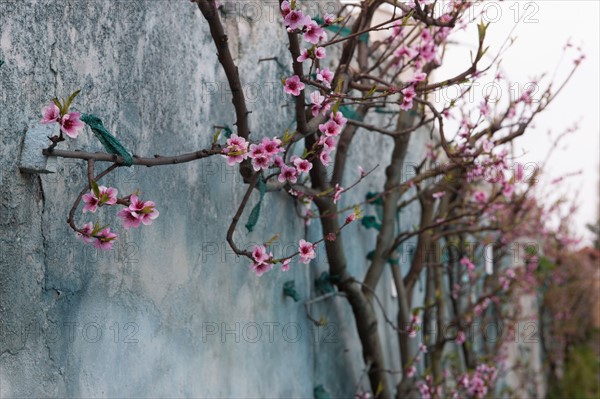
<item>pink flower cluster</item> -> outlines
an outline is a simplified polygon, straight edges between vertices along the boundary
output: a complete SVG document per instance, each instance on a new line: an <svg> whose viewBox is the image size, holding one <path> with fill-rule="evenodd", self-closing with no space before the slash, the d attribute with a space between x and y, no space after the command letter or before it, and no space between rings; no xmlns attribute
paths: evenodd
<svg viewBox="0 0 600 399"><path fill-rule="evenodd" d="M251 269L255 272L257 276L261 276L267 271L271 270L272 266L273 255L270 251L268 254L265 245L255 245L252 251L252 256L254 260L253 264L251 265Z"/></svg>
<svg viewBox="0 0 600 399"><path fill-rule="evenodd" d="M302 238L299 242L299 246L300 262L306 264L310 263L310 260L314 259L316 256L316 254L314 250L314 244L308 242L303 239Z"/></svg>
<svg viewBox="0 0 600 399"><path fill-rule="evenodd" d="M155 207L155 203L151 201L142 201L133 193L129 198L129 205L124 209L118 212L117 216L122 219L125 228L138 227L142 224L149 225L159 216L159 212ZM102 228L89 222L84 225L75 235L87 243L93 242L94 246L104 250L108 250L112 249L113 242L117 240L118 236L108 228ZM117 197L118 190L111 187L97 186L90 193L82 195L82 199L85 204L83 209L83 213L89 212L95 213L98 208L105 205L114 206L119 200Z"/></svg>
<svg viewBox="0 0 600 399"><path fill-rule="evenodd" d="M471 397L479 399L484 398L493 386L497 375L497 371L495 367L484 364L480 364L470 376L467 372L458 378L458 386L459 390L464 390Z"/></svg>
<svg viewBox="0 0 600 399"><path fill-rule="evenodd" d="M286 0L284 0L280 6L285 25L287 26L288 32L300 31L303 35L305 41L315 45L320 42L327 40L327 36L323 28L309 16L304 14L297 6L297 1L290 2ZM327 15L325 19L326 24L330 24L334 22L334 19L332 15Z"/></svg>
<svg viewBox="0 0 600 399"><path fill-rule="evenodd" d="M99 192L97 196L92 189L89 194L82 195L82 199L85 204L83 210L84 213L89 212L95 213L98 207L105 205L115 205L117 201L117 189L111 187L99 186Z"/></svg>
<svg viewBox="0 0 600 399"><path fill-rule="evenodd" d="M499 277L499 283L502 288L503 291L507 291L510 287L510 285L515 278L516 276L515 272L513 268L508 268L505 273L505 274Z"/></svg>
<svg viewBox="0 0 600 399"><path fill-rule="evenodd" d="M322 146L319 157L321 162L324 166L328 166L331 159L331 152L334 151L337 143L337 137L341 132L347 122L347 120L340 111L330 113L329 120L325 123L319 125L319 129L322 134L318 141L318 145Z"/></svg>
<svg viewBox="0 0 600 399"><path fill-rule="evenodd" d="M268 271L272 269L273 263L277 263L281 261L282 265L281 267L282 271L288 271L290 267L291 258L286 258L282 260L274 260L272 252L267 252L265 245L255 245L251 253L253 262L250 266L251 270L255 272L257 276L261 276ZM313 244L302 239L299 242L298 253L300 257L300 262L306 264L307 264L317 256L314 250L314 244Z"/></svg>
<svg viewBox="0 0 600 399"><path fill-rule="evenodd" d="M55 122L60 124L61 131L71 138L75 139L83 128L84 124L80 119L80 112L75 112L67 113L61 116L60 110L56 104L52 103L42 109L43 118L39 123L46 124L53 123Z"/></svg>
<svg viewBox="0 0 600 399"><path fill-rule="evenodd" d="M435 386L431 376L426 374L424 381L418 381L416 384L422 399L427 399L438 398L442 397L442 389L441 385Z"/></svg>
<svg viewBox="0 0 600 399"><path fill-rule="evenodd" d="M244 138L240 137L236 134L232 134L230 138L227 141L227 147L223 151L223 156L227 159L227 163L231 166L240 163L248 157L248 142Z"/></svg>
<svg viewBox="0 0 600 399"><path fill-rule="evenodd" d="M409 337L412 338L416 337L417 333L417 331L421 322L421 320L419 316L415 314L414 313L411 317L411 321L407 327L407 332Z"/></svg>
<svg viewBox="0 0 600 399"><path fill-rule="evenodd" d="M459 264L465 266L469 272L470 272L474 271L476 266L471 261L468 257L464 256L459 262Z"/></svg>
<svg viewBox="0 0 600 399"><path fill-rule="evenodd" d="M97 226L95 226L90 222L82 226L81 233L77 231L76 236L81 239L87 243L93 243L94 247L99 249L108 250L112 249L113 243L118 238L117 234L111 232L109 227L105 228L100 228Z"/></svg>
<svg viewBox="0 0 600 399"><path fill-rule="evenodd" d="M151 225L153 220L159 216L159 212L156 210L154 201L142 201L135 195L130 195L130 205L117 213L117 216L122 219L124 227L128 229L132 227L138 228L140 224Z"/></svg>

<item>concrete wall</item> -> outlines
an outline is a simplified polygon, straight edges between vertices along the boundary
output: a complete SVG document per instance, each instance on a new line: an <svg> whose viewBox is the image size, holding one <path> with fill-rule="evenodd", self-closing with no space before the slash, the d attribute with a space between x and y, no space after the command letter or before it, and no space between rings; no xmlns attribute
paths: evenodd
<svg viewBox="0 0 600 399"><path fill-rule="evenodd" d="M361 351L347 303L342 297L313 304L310 311L331 321L330 327L316 328L309 324L302 305L282 296L282 283L293 278L303 300L317 295L311 282L326 267L323 249L312 266L295 265L286 273L275 270L259 278L249 271L246 260L238 260L225 243L227 226L245 190L238 175L218 157L179 166L122 169L102 182L128 194L139 187L144 199L155 200L161 216L151 226L122 233L114 251L100 252L76 240L65 222L71 203L84 183L84 163L59 159L59 173L45 176L21 174L18 169L18 157L28 122L40 119L40 109L54 96L66 96L77 88L83 89L73 109L98 114L126 146L141 155L172 154L209 146L214 125L232 125L234 117L225 82L207 26L196 6L187 1L18 1L0 0L0 80L0 340L0 397L312 397L313 388L322 383L333 396L351 396L362 373ZM278 82L287 72L273 62L258 63L259 58L276 56L288 61L284 32L272 12L275 3L252 2L259 14L241 1L226 17L233 52L250 98L251 124L256 137L280 134L293 123L292 109ZM280 256L305 235L304 223L294 216L292 202L281 193L266 195L261 220L252 234L245 233L246 213L235 237L240 245L263 241L279 232L275 256ZM384 163L373 176L344 199L345 204L364 198L365 192L381 190L383 170L391 144L360 132L351 163L368 168ZM365 273L365 254L374 248L374 235L356 226L344 232L352 269L359 277ZM88 130L76 140L67 140L68 149L101 150ZM391 357L397 357L396 334L383 326ZM97 217L120 227L113 209L101 209ZM383 301L395 312L388 281L380 286ZM321 238L316 221L307 229L309 239ZM415 223L417 214L403 214L407 227ZM359 173L351 169L345 184L350 184ZM79 223L94 220L77 213Z"/></svg>

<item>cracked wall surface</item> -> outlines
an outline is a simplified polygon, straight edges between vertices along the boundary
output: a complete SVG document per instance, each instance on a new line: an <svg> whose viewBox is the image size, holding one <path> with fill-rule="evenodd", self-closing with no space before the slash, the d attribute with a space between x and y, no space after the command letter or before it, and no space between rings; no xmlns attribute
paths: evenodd
<svg viewBox="0 0 600 399"><path fill-rule="evenodd" d="M361 351L347 302L341 297L311 305L311 312L333 322L329 327L313 327L307 320L303 305L281 295L284 281L293 280L303 300L317 295L311 282L327 267L323 249L312 266L294 265L289 273L273 271L258 279L248 269L247 261L237 259L225 242L226 230L245 190L238 173L218 157L177 166L121 168L101 182L127 194L139 188L143 198L155 201L161 214L152 226L125 231L109 207L93 216L119 227L120 239L112 252L101 252L77 240L65 222L71 203L85 183L85 163L62 159L55 174L39 176L19 173L18 160L27 124L41 118L40 109L55 96L66 96L77 89L82 89L73 109L98 115L126 147L141 155L173 154L210 146L214 125L232 126L235 120L227 86L207 26L196 6L188 1L108 1L0 1L0 82L0 351L0 397L312 397L313 388L321 383L335 396L351 396L362 373ZM257 62L261 58L289 59L284 32L273 12L276 2L255 2L256 9L243 8L251 2L239 2L224 15L232 50L244 83L254 137L279 135L293 125L293 108L281 89L280 79L290 72L275 62ZM281 192L266 195L261 218L252 234L243 227L248 211L243 216L235 239L243 246L264 241L279 233L274 249L276 257L290 252L305 233L304 223L296 217L292 202ZM359 132L350 156L354 163L368 169L389 158L391 142ZM366 266L365 254L374 248L375 236L354 225L343 232L351 270L361 278ZM382 166L366 181L346 196L342 205L360 201L368 191L380 191L384 172ZM89 131L60 145L65 149L102 150ZM383 302L394 315L395 305L386 281L378 286ZM381 327L391 359L397 352L395 332ZM419 220L412 207L401 217L407 227ZM320 239L318 221L307 228L308 239ZM349 170L344 184L350 185L358 176L358 170ZM421 141L412 144L411 159L423 151ZM93 220L77 212L78 223Z"/></svg>

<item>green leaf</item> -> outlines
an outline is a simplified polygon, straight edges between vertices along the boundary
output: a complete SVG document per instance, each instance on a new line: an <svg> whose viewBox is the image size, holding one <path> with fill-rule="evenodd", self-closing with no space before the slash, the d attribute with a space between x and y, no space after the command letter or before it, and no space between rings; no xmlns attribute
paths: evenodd
<svg viewBox="0 0 600 399"><path fill-rule="evenodd" d="M324 385L319 385L315 387L313 391L314 399L331 399L331 395L327 392L323 386Z"/></svg>
<svg viewBox="0 0 600 399"><path fill-rule="evenodd" d="M0 60L0 67L5 63L1 58Z"/></svg>
<svg viewBox="0 0 600 399"><path fill-rule="evenodd" d="M94 193L97 198L101 195L100 194L99 188L97 184L94 180L91 180L92 189Z"/></svg>
<svg viewBox="0 0 600 399"><path fill-rule="evenodd" d="M77 90L69 96L65 103L64 108L64 112L65 114L69 112L68 111L72 102L75 98L80 92L82 90Z"/></svg>
<svg viewBox="0 0 600 399"><path fill-rule="evenodd" d="M383 390L383 383L381 380L378 385L374 396L377 397L380 395Z"/></svg>
<svg viewBox="0 0 600 399"><path fill-rule="evenodd" d="M366 195L366 200L369 201L370 204L377 205L383 205L383 201L382 198L381 193L375 192L368 192ZM375 200L371 200L374 198L376 198Z"/></svg>
<svg viewBox="0 0 600 399"><path fill-rule="evenodd" d="M258 221L260 214L260 207L264 197L266 190L266 185L262 177L259 177L258 186L260 196L258 203L254 207L249 215L248 220L245 226L247 228L248 232L252 232Z"/></svg>
<svg viewBox="0 0 600 399"><path fill-rule="evenodd" d="M61 117L62 116L64 115L63 108L59 100L55 97L53 100L54 103L58 108L60 112Z"/></svg>
<svg viewBox="0 0 600 399"><path fill-rule="evenodd" d="M335 292L334 286L331 284L331 280L330 276L328 272L325 271L321 273L321 274L314 282L317 290L324 294Z"/></svg>
<svg viewBox="0 0 600 399"><path fill-rule="evenodd" d="M376 216L369 215L367 216L366 216L361 219L361 223L364 227L368 229L370 228L374 228L380 231L381 229L381 224L378 223L375 217Z"/></svg>
<svg viewBox="0 0 600 399"><path fill-rule="evenodd" d="M363 117L357 112L356 112L354 108L345 105L340 107L339 107L342 112L343 115L349 119L360 121L362 121Z"/></svg>
<svg viewBox="0 0 600 399"><path fill-rule="evenodd" d="M224 132L224 136L227 138L230 138L233 132L232 131L229 127L225 125L223 129L225 133Z"/></svg>
<svg viewBox="0 0 600 399"><path fill-rule="evenodd" d="M375 250L373 250L369 252L366 256L367 260L372 261L373 257L375 253Z"/></svg>
<svg viewBox="0 0 600 399"><path fill-rule="evenodd" d="M332 108L332 113L337 113L340 107L340 101L338 101L340 100L336 101Z"/></svg>
<svg viewBox="0 0 600 399"><path fill-rule="evenodd" d="M133 158L130 153L104 126L100 118L92 114L82 114L80 119L89 126L96 137L101 143L107 152L121 156L124 160L123 165L128 166L133 165Z"/></svg>
<svg viewBox="0 0 600 399"><path fill-rule="evenodd" d="M400 262L399 263L399 258L389 258L387 261L390 265L394 266L398 266Z"/></svg>
<svg viewBox="0 0 600 399"><path fill-rule="evenodd" d="M296 302L297 302L301 299L299 294L295 289L295 282L292 280L288 281L286 281L283 286L283 292L284 296L290 297Z"/></svg>
<svg viewBox="0 0 600 399"><path fill-rule="evenodd" d="M219 137L221 133L221 131L219 128L213 136L213 144L216 144L218 141Z"/></svg>
<svg viewBox="0 0 600 399"><path fill-rule="evenodd" d="M372 96L375 92L377 88L377 85L375 84L363 98L363 99L367 99Z"/></svg>

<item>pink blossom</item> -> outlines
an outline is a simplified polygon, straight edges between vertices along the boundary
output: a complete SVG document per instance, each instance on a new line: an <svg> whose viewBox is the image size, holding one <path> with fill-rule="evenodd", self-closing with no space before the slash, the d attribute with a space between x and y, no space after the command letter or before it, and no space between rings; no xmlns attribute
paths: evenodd
<svg viewBox="0 0 600 399"><path fill-rule="evenodd" d="M421 320L418 314L413 314L411 317L411 323L414 324L419 325L421 322Z"/></svg>
<svg viewBox="0 0 600 399"><path fill-rule="evenodd" d="M494 147L494 143L492 141L485 139L483 141L482 147L484 151L485 152L487 153L491 152Z"/></svg>
<svg viewBox="0 0 600 399"><path fill-rule="evenodd" d="M403 46L398 49L394 54L397 58L401 58L408 57L409 59L414 57L417 53L413 48Z"/></svg>
<svg viewBox="0 0 600 399"><path fill-rule="evenodd" d="M322 94L318 91L316 91L310 94L311 103L317 105L321 105L325 99L325 97L321 95Z"/></svg>
<svg viewBox="0 0 600 399"><path fill-rule="evenodd" d="M271 158L265 155L260 155L252 159L252 165L254 170L257 171L264 169L262 170L269 168L271 164Z"/></svg>
<svg viewBox="0 0 600 399"><path fill-rule="evenodd" d="M272 268L272 266L270 263L262 262L256 262L251 265L251 269L255 272L257 276L261 276Z"/></svg>
<svg viewBox="0 0 600 399"><path fill-rule="evenodd" d="M293 75L293 76L286 79L285 82L284 91L289 94L296 96L298 96L305 86L300 80L300 79L297 75Z"/></svg>
<svg viewBox="0 0 600 399"><path fill-rule="evenodd" d="M318 141L318 144L324 146L324 150L328 152L335 150L336 142L336 138L332 136L321 136Z"/></svg>
<svg viewBox="0 0 600 399"><path fill-rule="evenodd" d="M330 25L334 23L336 18L334 15L330 14L325 14L324 17L324 21L325 25Z"/></svg>
<svg viewBox="0 0 600 399"><path fill-rule="evenodd" d="M57 122L60 116L60 111L58 107L53 103L52 103L42 109L43 118L40 122L40 123L45 124L56 122Z"/></svg>
<svg viewBox="0 0 600 399"><path fill-rule="evenodd" d="M461 345L465 342L466 338L465 333L462 331L458 331L457 335L455 340L456 344Z"/></svg>
<svg viewBox="0 0 600 399"><path fill-rule="evenodd" d="M524 180L524 169L523 165L517 162L514 166L515 168L514 176L515 178L515 183L518 182L523 182Z"/></svg>
<svg viewBox="0 0 600 399"><path fill-rule="evenodd" d="M407 111L413 108L413 103L412 99L405 98L402 101L401 105L400 103L400 109L404 110L402 111Z"/></svg>
<svg viewBox="0 0 600 399"><path fill-rule="evenodd" d="M281 270L284 271L284 272L289 270L290 266L291 259L287 259L282 262Z"/></svg>
<svg viewBox="0 0 600 399"><path fill-rule="evenodd" d="M282 168L285 164L285 163L282 157L278 155L274 157L274 165L279 168Z"/></svg>
<svg viewBox="0 0 600 399"><path fill-rule="evenodd" d="M293 159L293 164L294 164L299 173L307 173L311 170L313 166L311 162L305 159L299 158L300 157Z"/></svg>
<svg viewBox="0 0 600 399"><path fill-rule="evenodd" d="M488 104L487 100L480 105L479 110L482 116L486 117L489 116L490 112L489 102Z"/></svg>
<svg viewBox="0 0 600 399"><path fill-rule="evenodd" d="M329 152L325 150L325 147L321 152L319 157L321 162L324 166L328 166L331 159Z"/></svg>
<svg viewBox="0 0 600 399"><path fill-rule="evenodd" d="M110 228L106 228L96 235L93 245L97 248L105 250L109 250L112 249L113 244L116 240L118 236L110 231Z"/></svg>
<svg viewBox="0 0 600 399"><path fill-rule="evenodd" d="M282 0L281 7L280 5L282 15L285 17L291 12L291 6L289 1L288 0L284 0L283 2Z"/></svg>
<svg viewBox="0 0 600 399"><path fill-rule="evenodd" d="M508 197L512 196L512 195L514 191L514 185L509 183L505 183L507 184L504 184L502 192L504 196Z"/></svg>
<svg viewBox="0 0 600 399"><path fill-rule="evenodd" d="M332 112L330 115L330 120L334 121L336 123L341 127L343 127L347 122L347 120L340 111L336 111L338 112Z"/></svg>
<svg viewBox="0 0 600 399"><path fill-rule="evenodd" d="M419 351L423 353L427 353L428 352L427 345L426 345L422 343L420 343L419 347Z"/></svg>
<svg viewBox="0 0 600 399"><path fill-rule="evenodd" d="M311 21L305 25L304 40L313 44L317 44L323 35L323 30L315 21Z"/></svg>
<svg viewBox="0 0 600 399"><path fill-rule="evenodd" d="M227 158L227 163L231 166L237 163L241 163L241 162L248 157L248 142L244 138L240 137L236 134L232 134L230 138L227 141L227 147L223 149L223 156Z"/></svg>
<svg viewBox="0 0 600 399"><path fill-rule="evenodd" d="M514 279L516 277L516 273L515 273L514 269L510 268L508 269L507 269L505 273L508 279Z"/></svg>
<svg viewBox="0 0 600 399"><path fill-rule="evenodd" d="M434 60L436 55L436 45L431 42L429 42L424 45L419 47L419 54L425 61L429 62Z"/></svg>
<svg viewBox="0 0 600 399"><path fill-rule="evenodd" d="M335 121L331 120L330 120L324 124L320 124L319 126L319 130L324 134L327 136L332 136L334 137L339 135L341 131L341 127Z"/></svg>
<svg viewBox="0 0 600 399"><path fill-rule="evenodd" d="M411 378L416 374L416 370L417 371L415 366L412 366L408 368L406 372L406 377Z"/></svg>
<svg viewBox="0 0 600 399"><path fill-rule="evenodd" d="M430 31L426 28L424 29L423 29L420 36L421 38L424 42L429 42L432 40L432 36Z"/></svg>
<svg viewBox="0 0 600 399"><path fill-rule="evenodd" d="M99 201L96 197L92 190L90 194L83 194L82 199L85 204L83 209L83 213L90 212L95 213L99 204Z"/></svg>
<svg viewBox="0 0 600 399"><path fill-rule="evenodd" d="M432 196L434 199L438 199L444 196L447 193L444 191L439 191L441 192L436 192L432 194Z"/></svg>
<svg viewBox="0 0 600 399"><path fill-rule="evenodd" d="M262 139L262 144L264 148L264 150L267 155L272 155L270 156L276 155L280 152L284 152L286 150L280 145L282 144L281 140L276 137L270 139L266 137Z"/></svg>
<svg viewBox="0 0 600 399"><path fill-rule="evenodd" d="M333 203L335 204L339 201L341 197L341 193L345 191L344 190L339 184L336 184L333 196Z"/></svg>
<svg viewBox="0 0 600 399"><path fill-rule="evenodd" d="M406 99L412 99L415 97L416 93L414 87L411 85L401 90L401 92Z"/></svg>
<svg viewBox="0 0 600 399"><path fill-rule="evenodd" d="M137 213L128 208L125 208L117 213L117 216L122 219L124 227L128 229L132 227L136 228L140 226L141 222L142 222Z"/></svg>
<svg viewBox="0 0 600 399"><path fill-rule="evenodd" d="M311 57L307 49L302 49L299 57L297 57L297 61L299 62L303 62Z"/></svg>
<svg viewBox="0 0 600 399"><path fill-rule="evenodd" d="M352 213L348 215L345 220L345 224L348 224L354 221L356 217L355 213Z"/></svg>
<svg viewBox="0 0 600 399"><path fill-rule="evenodd" d="M355 395L354 399L372 399L372 396L370 392L366 391L362 392L357 392Z"/></svg>
<svg viewBox="0 0 600 399"><path fill-rule="evenodd" d="M99 203L99 206L108 205L112 205L116 204L117 200L117 196L118 190L114 188L110 187L100 186L99 189L99 195L98 199Z"/></svg>
<svg viewBox="0 0 600 399"><path fill-rule="evenodd" d="M298 10L292 10L284 16L284 20L286 24L291 30L295 30L302 27L306 24L310 22L310 18L303 15L302 11Z"/></svg>
<svg viewBox="0 0 600 399"><path fill-rule="evenodd" d="M406 111L410 110L413 106L413 98L414 98L416 94L413 86L409 86L404 89L400 91L403 95L402 104L401 102L400 108L405 111Z"/></svg>
<svg viewBox="0 0 600 399"><path fill-rule="evenodd" d="M67 135L72 138L77 138L78 134L84 128L84 123L80 121L80 112L72 112L65 115L61 118L61 130Z"/></svg>
<svg viewBox="0 0 600 399"><path fill-rule="evenodd" d="M487 195L485 192L481 191L478 191L473 194L473 199L477 202L481 203L485 203L487 200Z"/></svg>
<svg viewBox="0 0 600 399"><path fill-rule="evenodd" d="M155 208L155 203L152 201L141 201L134 193L130 198L130 202L129 209L132 211L137 213L138 217L144 225L151 225L153 220L159 216L159 212Z"/></svg>
<svg viewBox="0 0 600 399"><path fill-rule="evenodd" d="M425 74L427 73L419 72L414 75L412 82L421 82L425 80L427 75Z"/></svg>
<svg viewBox="0 0 600 399"><path fill-rule="evenodd" d="M323 104L324 100L325 102L325 97L321 95L321 93L317 91L316 91L310 94L310 102L313 104L312 109L312 115L315 116L323 109L324 110L323 114L329 109L330 105L326 103L327 104ZM324 109L324 105L326 106Z"/></svg>
<svg viewBox="0 0 600 399"><path fill-rule="evenodd" d="M315 72L316 72L316 79L326 84L327 87L330 87L334 76L332 71L327 68L321 69L317 68Z"/></svg>
<svg viewBox="0 0 600 399"><path fill-rule="evenodd" d="M317 115L320 111L324 116L328 110L331 108L331 105L327 99L325 99L325 101L321 104L313 104L311 108L311 113L313 117Z"/></svg>
<svg viewBox="0 0 600 399"><path fill-rule="evenodd" d="M312 243L308 242L303 239L302 238L299 242L300 263L301 262L307 265L310 261L310 260L315 258L316 254L314 250L314 246Z"/></svg>
<svg viewBox="0 0 600 399"><path fill-rule="evenodd" d="M252 252L252 256L254 260L258 263L266 262L269 258L269 256L267 253L266 247L263 245L255 245L253 248Z"/></svg>
<svg viewBox="0 0 600 399"><path fill-rule="evenodd" d="M296 183L297 179L297 171L295 167L292 167L285 165L282 168L280 173L278 177L278 181L281 183L285 182L286 180L293 184L294 183Z"/></svg>
<svg viewBox="0 0 600 399"><path fill-rule="evenodd" d="M81 229L80 228L81 232L76 232L76 236L77 238L81 238L85 243L89 243L93 241L93 237L91 237L91 236L93 232L93 226L91 222L87 222Z"/></svg>
<svg viewBox="0 0 600 399"><path fill-rule="evenodd" d="M476 266L471 262L469 258L465 256L458 263L466 267L469 272L472 272L475 268Z"/></svg>
<svg viewBox="0 0 600 399"><path fill-rule="evenodd" d="M318 59L322 59L326 57L326 51L324 47L317 47L314 53L316 58Z"/></svg>
<svg viewBox="0 0 600 399"><path fill-rule="evenodd" d="M262 144L251 144L250 146L249 157L253 159L263 156L264 156L268 155L265 148L264 144L260 143Z"/></svg>

